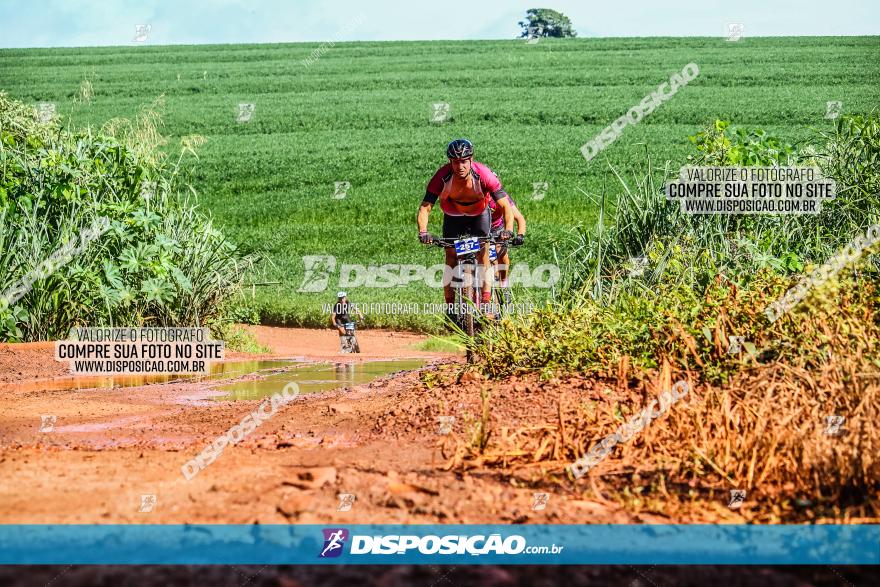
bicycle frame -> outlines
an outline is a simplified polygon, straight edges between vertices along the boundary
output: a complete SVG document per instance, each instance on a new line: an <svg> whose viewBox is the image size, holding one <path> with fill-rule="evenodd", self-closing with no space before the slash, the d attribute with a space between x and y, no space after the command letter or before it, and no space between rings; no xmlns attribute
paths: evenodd
<svg viewBox="0 0 880 587"><path fill-rule="evenodd" d="M360 353L359 345L355 333L355 322L344 322L343 327L346 334L340 334L340 352L344 354L353 353Z"/></svg>
<svg viewBox="0 0 880 587"><path fill-rule="evenodd" d="M473 237L465 235L458 238L444 238L432 237L432 245L442 248L454 248L456 242L468 240L476 240L481 246L485 245L500 244L502 241L493 237ZM462 267L464 271L468 272L470 279L463 279L464 283L474 284L472 273L478 265L477 256L478 250L461 255L457 255L457 266Z"/></svg>
<svg viewBox="0 0 880 587"><path fill-rule="evenodd" d="M462 310L464 310L463 323L462 328L470 338L473 338L475 330L475 310L480 307L480 301L478 291L474 284L474 273L477 267L477 250L457 255L457 266L461 268L462 286L456 288L454 311L460 322L462 321ZM466 235L456 238L439 238L431 235L431 244L441 248L454 248L457 242L474 239L480 244L480 248L485 245L496 244L502 244L509 246L506 241L491 236L485 237L481 236L473 237ZM472 351L467 349L467 361L472 362Z"/></svg>

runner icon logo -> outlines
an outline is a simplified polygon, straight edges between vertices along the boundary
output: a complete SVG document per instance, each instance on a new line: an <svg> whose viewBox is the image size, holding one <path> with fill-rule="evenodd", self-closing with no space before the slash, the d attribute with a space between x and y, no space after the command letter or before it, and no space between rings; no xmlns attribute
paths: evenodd
<svg viewBox="0 0 880 587"><path fill-rule="evenodd" d="M449 113L450 107L448 103L445 102L433 103L433 114L431 120L431 122L441 123L445 121Z"/></svg>
<svg viewBox="0 0 880 587"><path fill-rule="evenodd" d="M350 511L354 503L356 496L353 494L342 493L344 494L338 494L338 498L340 502L337 511Z"/></svg>
<svg viewBox="0 0 880 587"><path fill-rule="evenodd" d="M141 184L141 195L145 200L149 200L155 195L156 187L157 182L153 181L148 181L144 180Z"/></svg>
<svg viewBox="0 0 880 587"><path fill-rule="evenodd" d="M346 181L341 181L337 182L334 182L334 190L333 199L343 199L346 197L347 193L351 186L350 182Z"/></svg>
<svg viewBox="0 0 880 587"><path fill-rule="evenodd" d="M549 493L533 493L534 500L532 509L538 511L545 509L549 499Z"/></svg>
<svg viewBox="0 0 880 587"><path fill-rule="evenodd" d="M533 190L532 201L539 201L543 199L546 195L549 188L549 183L545 181L539 182L533 182Z"/></svg>
<svg viewBox="0 0 880 587"><path fill-rule="evenodd" d="M739 509L744 502L746 495L746 491L738 489L730 489L730 500L728 506L731 509Z"/></svg>
<svg viewBox="0 0 880 587"><path fill-rule="evenodd" d="M148 36L151 31L151 24L135 24L135 36L133 40L135 42L145 42Z"/></svg>
<svg viewBox="0 0 880 587"><path fill-rule="evenodd" d="M439 424L439 433L442 435L448 435L452 432L452 428L454 424L455 420L455 416L438 416Z"/></svg>
<svg viewBox="0 0 880 587"><path fill-rule="evenodd" d="M246 123L250 121L254 113L255 109L255 104L251 103L239 103L239 112L236 119L238 123Z"/></svg>
<svg viewBox="0 0 880 587"><path fill-rule="evenodd" d="M322 529L324 537L323 548L318 558L333 558L338 557L342 554L344 545L349 536L349 530L340 528Z"/></svg>
<svg viewBox="0 0 880 587"><path fill-rule="evenodd" d="M527 36L527 44L538 44L539 40L543 33L543 25L536 26L538 27L532 26L528 27Z"/></svg>
<svg viewBox="0 0 880 587"><path fill-rule="evenodd" d="M627 265L630 277L639 277L643 275L645 270L649 265L649 260L644 257L637 257L633 258L630 258Z"/></svg>
<svg viewBox="0 0 880 587"><path fill-rule="evenodd" d="M727 41L736 42L742 39L744 32L744 25L741 23L729 23L728 28Z"/></svg>
<svg viewBox="0 0 880 587"><path fill-rule="evenodd" d="M825 119L829 119L832 120L836 119L840 116L842 109L842 101L826 101L826 110Z"/></svg>
<svg viewBox="0 0 880 587"><path fill-rule="evenodd" d="M54 103L39 103L37 107L37 112L39 121L43 123L47 123L51 121L55 114L56 108Z"/></svg>
<svg viewBox="0 0 880 587"><path fill-rule="evenodd" d="M745 340L745 336L737 336L729 335L729 345L727 351L728 354L737 354L740 352Z"/></svg>

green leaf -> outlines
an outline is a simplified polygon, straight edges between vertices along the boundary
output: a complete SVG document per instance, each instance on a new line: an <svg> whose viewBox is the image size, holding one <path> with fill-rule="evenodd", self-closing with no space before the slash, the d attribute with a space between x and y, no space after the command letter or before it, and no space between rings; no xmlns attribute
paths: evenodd
<svg viewBox="0 0 880 587"><path fill-rule="evenodd" d="M142 267L137 252L134 248L128 247L120 255L119 259L121 267L127 271L132 272L136 272Z"/></svg>
<svg viewBox="0 0 880 587"><path fill-rule="evenodd" d="M123 287L122 277L118 268L110 260L105 260L102 264L105 276L108 283L116 289Z"/></svg>
<svg viewBox="0 0 880 587"><path fill-rule="evenodd" d="M173 290L168 283L155 279L148 279L143 282L140 291L145 295L147 302L151 301L161 303L167 302L173 300L174 296Z"/></svg>
<svg viewBox="0 0 880 587"><path fill-rule="evenodd" d="M182 289L188 293L192 293L192 283L186 275L177 267L177 266L173 265L170 267L170 271L175 281L180 287Z"/></svg>

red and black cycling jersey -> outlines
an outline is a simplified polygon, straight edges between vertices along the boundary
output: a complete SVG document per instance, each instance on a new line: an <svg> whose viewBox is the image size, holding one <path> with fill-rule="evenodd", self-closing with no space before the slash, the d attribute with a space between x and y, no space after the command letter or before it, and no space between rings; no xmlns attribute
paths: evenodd
<svg viewBox="0 0 880 587"><path fill-rule="evenodd" d="M439 198L441 210L447 215L454 216L478 216L484 212L487 206L487 198L491 198L495 201L508 197L496 175L484 164L473 160L469 176L464 179L460 178L453 173L452 165L448 163L440 168L429 181L423 201L434 205Z"/></svg>

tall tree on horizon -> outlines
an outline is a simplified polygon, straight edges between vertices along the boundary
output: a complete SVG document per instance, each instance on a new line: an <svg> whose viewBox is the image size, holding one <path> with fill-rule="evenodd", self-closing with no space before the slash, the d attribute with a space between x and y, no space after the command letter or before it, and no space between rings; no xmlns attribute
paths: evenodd
<svg viewBox="0 0 880 587"><path fill-rule="evenodd" d="M544 37L576 37L577 33L572 28L571 22L569 18L560 12L550 9L544 8L533 8L527 10L526 20L517 22L523 29L519 38L526 38L535 36Z"/></svg>

